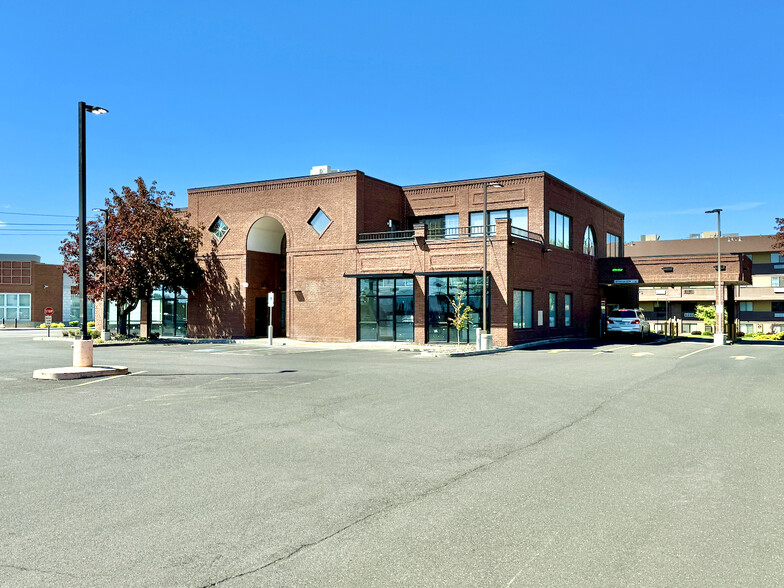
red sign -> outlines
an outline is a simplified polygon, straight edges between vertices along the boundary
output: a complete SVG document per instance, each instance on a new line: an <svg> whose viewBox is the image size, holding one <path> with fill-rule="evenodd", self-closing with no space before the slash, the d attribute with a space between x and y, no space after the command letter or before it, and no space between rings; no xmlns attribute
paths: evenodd
<svg viewBox="0 0 784 588"><path fill-rule="evenodd" d="M49 307L48 306L45 310L45 316L53 316L53 308Z"/></svg>

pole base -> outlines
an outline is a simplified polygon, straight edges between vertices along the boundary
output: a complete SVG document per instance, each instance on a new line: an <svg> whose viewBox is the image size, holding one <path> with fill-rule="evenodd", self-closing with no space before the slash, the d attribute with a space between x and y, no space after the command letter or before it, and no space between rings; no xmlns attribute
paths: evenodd
<svg viewBox="0 0 784 588"><path fill-rule="evenodd" d="M725 333L715 333L714 336L714 345L718 346L727 344L727 334Z"/></svg>
<svg viewBox="0 0 784 588"><path fill-rule="evenodd" d="M109 331L102 331L101 334L101 338L103 341L107 341L111 340L111 332Z"/></svg>
<svg viewBox="0 0 784 588"><path fill-rule="evenodd" d="M73 353L73 367L93 367L93 342L91 338L87 340L77 340L74 342Z"/></svg>

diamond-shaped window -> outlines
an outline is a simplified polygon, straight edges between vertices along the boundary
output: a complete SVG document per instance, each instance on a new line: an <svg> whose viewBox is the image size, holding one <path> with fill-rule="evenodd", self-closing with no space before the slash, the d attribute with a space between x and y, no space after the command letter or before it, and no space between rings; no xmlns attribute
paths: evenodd
<svg viewBox="0 0 784 588"><path fill-rule="evenodd" d="M217 217L210 227L209 230L219 243L220 239L221 240L228 230L228 227L224 221L219 217Z"/></svg>
<svg viewBox="0 0 784 588"><path fill-rule="evenodd" d="M331 223L331 220L319 207L307 223L321 236Z"/></svg>

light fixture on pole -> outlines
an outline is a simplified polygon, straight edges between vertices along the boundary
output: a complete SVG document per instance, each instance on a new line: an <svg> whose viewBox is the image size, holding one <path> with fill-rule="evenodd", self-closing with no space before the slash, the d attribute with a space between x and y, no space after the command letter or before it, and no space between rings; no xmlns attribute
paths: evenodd
<svg viewBox="0 0 784 588"><path fill-rule="evenodd" d="M109 209L101 208L93 208L94 212L104 212L104 278L103 301L103 327L101 336L102 340L107 341L111 338L108 325L108 306L107 283L108 261L108 243L107 230Z"/></svg>
<svg viewBox="0 0 784 588"><path fill-rule="evenodd" d="M87 298L86 281L87 277L86 258L86 148L85 113L103 114L109 112L102 107L92 106L80 101L78 105L78 147L79 181L79 277L81 324L81 340L91 344L82 346L74 346L74 363L76 367L88 367L92 365L92 343L88 333L87 318Z"/></svg>
<svg viewBox="0 0 784 588"><path fill-rule="evenodd" d="M477 340L478 348L483 349L487 348L487 343L486 339L487 331L487 268L488 236L489 228L487 202L488 187L493 187L498 188L504 186L500 183L496 182L486 182L484 186L483 211L483 259L482 282L482 326L480 340Z"/></svg>
<svg viewBox="0 0 784 588"><path fill-rule="evenodd" d="M718 345L723 345L726 341L726 336L724 330L724 307L723 292L721 280L721 249L720 245L721 241L721 213L723 209L713 209L705 212L707 214L716 213L718 225L717 236L717 287L716 310L716 331L714 335L714 343Z"/></svg>

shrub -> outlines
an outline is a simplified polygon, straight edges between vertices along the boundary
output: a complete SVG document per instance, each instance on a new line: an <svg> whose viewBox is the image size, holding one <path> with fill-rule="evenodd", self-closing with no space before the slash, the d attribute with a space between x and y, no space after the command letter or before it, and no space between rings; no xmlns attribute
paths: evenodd
<svg viewBox="0 0 784 588"><path fill-rule="evenodd" d="M122 334L118 334L113 338L116 340L120 341L124 341L128 339L127 335Z"/></svg>
<svg viewBox="0 0 784 588"><path fill-rule="evenodd" d="M78 327L79 323L79 321L70 321L69 324L70 327Z"/></svg>
<svg viewBox="0 0 784 588"><path fill-rule="evenodd" d="M702 331L693 331L692 330L691 335L702 335Z"/></svg>
<svg viewBox="0 0 784 588"><path fill-rule="evenodd" d="M40 323L39 328L45 328L48 326L45 324L41 324Z"/></svg>
<svg viewBox="0 0 784 588"><path fill-rule="evenodd" d="M150 340L158 340L160 336L160 333L156 332L151 332L150 335Z"/></svg>
<svg viewBox="0 0 784 588"><path fill-rule="evenodd" d="M58 323L56 323L52 324L52 327L59 328L63 328L65 327L64 323L60 322Z"/></svg>
<svg viewBox="0 0 784 588"><path fill-rule="evenodd" d="M95 321L90 321L87 323L88 329L96 327L95 326Z"/></svg>
<svg viewBox="0 0 784 588"><path fill-rule="evenodd" d="M146 342L147 340L147 338L142 336L141 335L138 339L139 342Z"/></svg>
<svg viewBox="0 0 784 588"><path fill-rule="evenodd" d="M738 331L737 333L737 337L743 337L745 336L745 332L741 331Z"/></svg>

